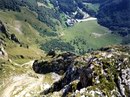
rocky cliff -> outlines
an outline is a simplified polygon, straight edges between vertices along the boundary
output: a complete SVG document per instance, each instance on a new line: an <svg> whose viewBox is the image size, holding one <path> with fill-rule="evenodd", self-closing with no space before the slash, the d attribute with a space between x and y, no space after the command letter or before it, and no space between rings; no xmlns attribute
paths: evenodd
<svg viewBox="0 0 130 97"><path fill-rule="evenodd" d="M62 76L58 81L53 84L50 88L42 92L41 95L43 95L46 97L93 97L97 96L98 97L129 97L130 95L130 48L127 46L111 46L113 47L108 47L102 48L97 51L92 52L82 56L78 56L69 52L54 56L51 60L47 61L48 60L40 61L36 60L33 65L33 67L34 71L38 73L45 74L50 72L54 72Z"/></svg>

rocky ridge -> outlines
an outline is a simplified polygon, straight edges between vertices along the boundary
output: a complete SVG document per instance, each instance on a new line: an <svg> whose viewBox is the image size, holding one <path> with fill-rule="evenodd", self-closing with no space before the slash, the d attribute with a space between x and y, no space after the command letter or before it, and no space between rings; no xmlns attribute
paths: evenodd
<svg viewBox="0 0 130 97"><path fill-rule="evenodd" d="M78 56L69 52L58 55L55 55L50 61L46 60L40 61L36 60L33 65L33 70L37 73L44 74L52 72L54 72L62 76L59 80L54 83L49 89L47 89L40 94L46 97L96 97L94 96L101 97L129 97L130 95L130 48L127 46L110 46L108 47L102 48L97 51L92 52L82 56Z"/></svg>

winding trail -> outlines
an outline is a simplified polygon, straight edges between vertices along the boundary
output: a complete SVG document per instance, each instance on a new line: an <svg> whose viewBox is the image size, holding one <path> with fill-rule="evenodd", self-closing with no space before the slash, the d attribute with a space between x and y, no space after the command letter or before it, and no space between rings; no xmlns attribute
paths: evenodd
<svg viewBox="0 0 130 97"><path fill-rule="evenodd" d="M45 78L43 77L40 78L30 77L25 74L22 75L18 76L13 76L10 80L8 84L6 86L8 87L5 88L1 97L27 97L31 97L31 93L30 95L29 92L30 92L34 89L37 88L41 88L40 91L41 89L42 91L42 87L41 87L42 85L42 80ZM26 95L28 94L28 96Z"/></svg>

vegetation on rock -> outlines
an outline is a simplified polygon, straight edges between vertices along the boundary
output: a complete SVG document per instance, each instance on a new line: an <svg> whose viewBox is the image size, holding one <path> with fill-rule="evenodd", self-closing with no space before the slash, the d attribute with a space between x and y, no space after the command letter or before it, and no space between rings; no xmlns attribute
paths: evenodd
<svg viewBox="0 0 130 97"><path fill-rule="evenodd" d="M57 57L53 58L49 63L46 61L45 60L46 64L43 62L38 63L36 62L32 65L37 66L34 68L39 68L39 69L44 71L46 70L49 72L53 72L51 71L58 73L57 71L58 71L62 70L64 74L61 79L53 84L50 89L45 90L42 94L47 95L51 95L48 93L53 93L56 91L63 94L61 95L64 97L72 95L71 96L79 97L84 95L85 96L97 96L95 95L102 96L124 96L128 97L129 95L130 87L129 80L130 74L129 76L130 65L129 67L130 61L130 55L129 57L130 52L130 48L127 46L114 46L112 47L101 48L99 51L95 51L87 54L83 56L79 56L75 55L75 58L73 58L73 54L65 53L63 55L60 60L59 57ZM66 56L62 61L62 58L65 54ZM49 66L51 66L51 67L48 71L48 67ZM67 64L67 67L64 65ZM48 65L47 67L44 65ZM124 83L124 84L121 83L125 82ZM63 63L58 63L61 62Z"/></svg>

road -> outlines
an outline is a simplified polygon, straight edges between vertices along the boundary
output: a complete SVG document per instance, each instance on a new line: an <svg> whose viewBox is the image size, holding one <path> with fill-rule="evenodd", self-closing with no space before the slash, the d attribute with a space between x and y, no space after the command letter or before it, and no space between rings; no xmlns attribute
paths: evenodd
<svg viewBox="0 0 130 97"><path fill-rule="evenodd" d="M97 18L91 17L84 19L77 19L76 18L77 22L81 22L88 21L97 20Z"/></svg>

